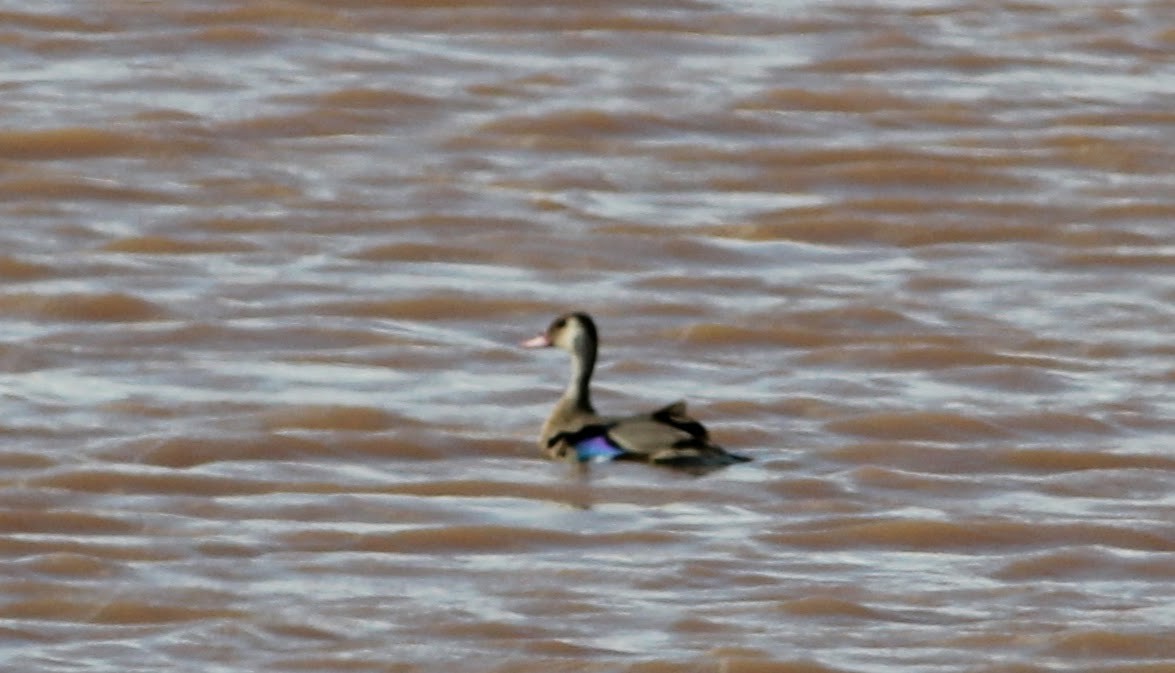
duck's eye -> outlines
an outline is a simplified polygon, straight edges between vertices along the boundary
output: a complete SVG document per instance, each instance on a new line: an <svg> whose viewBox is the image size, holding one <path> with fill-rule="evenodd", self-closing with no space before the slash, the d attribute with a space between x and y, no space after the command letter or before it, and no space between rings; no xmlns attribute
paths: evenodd
<svg viewBox="0 0 1175 673"><path fill-rule="evenodd" d="M559 318L553 323L552 327L555 329L561 329L565 327L567 322L565 318Z"/></svg>

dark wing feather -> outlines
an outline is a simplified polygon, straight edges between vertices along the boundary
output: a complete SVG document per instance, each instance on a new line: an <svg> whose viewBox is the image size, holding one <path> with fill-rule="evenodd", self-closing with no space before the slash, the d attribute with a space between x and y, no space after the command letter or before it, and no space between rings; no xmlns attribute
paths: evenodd
<svg viewBox="0 0 1175 673"><path fill-rule="evenodd" d="M679 401L651 413L651 418L655 421L670 426L687 434L692 438L706 442L709 436L707 429L698 421L688 415L684 401Z"/></svg>
<svg viewBox="0 0 1175 673"><path fill-rule="evenodd" d="M568 450L585 441L600 437L624 451L615 460L639 460L667 466L703 472L713 468L749 460L745 457L727 452L721 447L710 442L708 430L698 421L689 415L684 402L680 401L648 413L608 420L585 425L575 430L557 433L547 441L547 448L558 456L565 456Z"/></svg>

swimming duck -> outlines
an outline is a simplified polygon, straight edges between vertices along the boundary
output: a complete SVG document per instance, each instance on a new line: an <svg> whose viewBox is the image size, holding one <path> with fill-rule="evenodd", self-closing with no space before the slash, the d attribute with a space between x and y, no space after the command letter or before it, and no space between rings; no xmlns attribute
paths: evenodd
<svg viewBox="0 0 1175 673"><path fill-rule="evenodd" d="M751 459L727 451L710 441L707 429L688 414L685 401L679 401L651 412L622 417L600 417L590 401L590 384L598 349L598 334L594 321L585 313L576 312L562 315L555 319L544 333L522 343L527 348L557 347L571 354L571 376L568 385L543 425L538 442L540 448L548 458L566 458L572 456L581 463L615 460L633 460L696 471L704 471Z"/></svg>

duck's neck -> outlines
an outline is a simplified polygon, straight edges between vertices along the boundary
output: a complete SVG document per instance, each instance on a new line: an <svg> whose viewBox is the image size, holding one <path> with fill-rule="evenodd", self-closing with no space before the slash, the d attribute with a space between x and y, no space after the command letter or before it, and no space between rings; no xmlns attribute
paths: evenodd
<svg viewBox="0 0 1175 673"><path fill-rule="evenodd" d="M571 358L571 376L567 387L562 396L565 403L570 405L578 410L595 414L590 397L590 381L594 368L596 356L596 344L591 343L589 339L581 337L577 342Z"/></svg>

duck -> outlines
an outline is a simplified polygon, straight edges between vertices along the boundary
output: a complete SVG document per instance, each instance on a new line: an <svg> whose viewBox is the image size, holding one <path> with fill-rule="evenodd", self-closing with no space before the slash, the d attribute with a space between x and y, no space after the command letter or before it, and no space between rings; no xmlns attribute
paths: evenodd
<svg viewBox="0 0 1175 673"><path fill-rule="evenodd" d="M650 412L618 417L605 417L598 414L592 404L590 386L599 347L598 331L594 320L585 312L569 312L555 318L544 333L521 343L526 348L557 347L571 354L571 375L567 386L542 426L538 440L539 449L546 457L586 463L613 461L638 461L700 473L752 459L730 452L711 441L708 430L688 413L685 401L680 400Z"/></svg>

